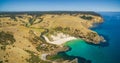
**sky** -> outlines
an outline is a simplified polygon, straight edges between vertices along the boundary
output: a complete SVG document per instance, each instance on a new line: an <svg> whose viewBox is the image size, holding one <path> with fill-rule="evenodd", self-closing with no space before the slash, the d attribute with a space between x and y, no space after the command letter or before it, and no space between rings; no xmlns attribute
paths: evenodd
<svg viewBox="0 0 120 63"><path fill-rule="evenodd" d="M0 0L0 11L120 11L120 0Z"/></svg>

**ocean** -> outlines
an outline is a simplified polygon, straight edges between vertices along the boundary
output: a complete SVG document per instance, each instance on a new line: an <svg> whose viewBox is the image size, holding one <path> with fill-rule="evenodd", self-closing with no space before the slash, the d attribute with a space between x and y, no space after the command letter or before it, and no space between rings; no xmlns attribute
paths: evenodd
<svg viewBox="0 0 120 63"><path fill-rule="evenodd" d="M78 62L81 63L120 63L120 12L97 12L103 17L104 21L103 23L96 25L94 26L96 27L90 28L95 31L100 35L101 35L105 38L106 42L105 44L95 45L89 44L87 43L83 40L79 39L70 41L65 44L71 48L69 51L63 52L66 54L70 56L80 57L90 61L86 62Z"/></svg>

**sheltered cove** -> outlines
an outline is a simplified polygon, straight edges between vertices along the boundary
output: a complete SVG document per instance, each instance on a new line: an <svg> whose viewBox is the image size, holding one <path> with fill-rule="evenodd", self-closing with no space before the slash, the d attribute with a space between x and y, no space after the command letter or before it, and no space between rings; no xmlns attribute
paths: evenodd
<svg viewBox="0 0 120 63"><path fill-rule="evenodd" d="M36 62L36 63L43 62L50 63L55 62L59 63L59 61L55 60L51 60L43 58L44 57L48 55L55 55L59 52L68 50L68 47L64 47L58 46L63 44L67 41L75 39L80 38L84 40L89 43L98 44L101 42L104 42L104 38L101 36L100 36L95 32L89 29L91 27L96 23L102 23L103 21L102 17L98 14L94 12L29 12L23 12L9 13L5 12L7 13L0 13L0 32L4 32L6 34L14 35L11 37L14 38L14 44L12 41L12 44L9 44L10 40L8 39L8 41L5 41L5 38L2 38L0 42L1 51L0 53L2 61L3 62L5 62L4 59L9 60L9 62L16 63L14 62L27 63ZM63 60L60 62L65 63L70 63L74 61ZM2 50L3 46L6 49ZM9 55L9 57L3 57L6 56ZM39 56L44 56L42 57L37 57ZM37 58L37 61L35 59L33 58ZM2 43L6 43L7 44L2 44ZM17 52L17 51L21 51L22 52ZM17 57L18 59L14 58ZM10 37L5 37L8 38L9 38ZM14 59L9 59L12 58ZM15 62L13 61L16 60ZM4 51L4 55L3 53ZM13 57L12 55L13 53ZM2 37L2 34L1 35ZM17 55L19 56L16 56ZM23 60L25 61L22 61Z"/></svg>

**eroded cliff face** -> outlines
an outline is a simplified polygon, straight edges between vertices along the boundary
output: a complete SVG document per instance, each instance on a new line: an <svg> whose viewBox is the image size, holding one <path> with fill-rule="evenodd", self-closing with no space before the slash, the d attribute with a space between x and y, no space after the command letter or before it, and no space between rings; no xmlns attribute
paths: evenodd
<svg viewBox="0 0 120 63"><path fill-rule="evenodd" d="M45 53L48 54L53 54L57 53L60 49L60 51L64 51L65 50L64 47L62 47L52 44L47 43L42 36L45 35L49 37L50 35L54 35L57 33L61 33L68 34L77 38L80 38L84 40L89 43L98 44L104 40L103 37L100 36L95 32L89 29L89 28L93 26L93 24L98 23L102 23L103 21L102 17L101 16L87 13L77 13L73 14L65 13L58 14L52 13L35 14L23 13L15 14L9 13L11 14L4 13L2 14L1 12L0 17L0 36L2 36L2 38L0 38L0 48L1 46L0 53L0 62L6 63L4 62L13 63L17 63L15 62L22 63L35 63L33 62L39 63L40 61L40 63L44 62L49 63L53 62L54 60L53 61L49 60L44 60L39 57L40 56ZM63 60L65 61L60 61L64 63L67 62L69 63L73 61L67 61ZM12 38L14 39L12 43L12 45L10 41L10 38ZM55 52L56 50L57 52ZM54 50L54 53L53 52ZM14 61L15 60L17 61Z"/></svg>

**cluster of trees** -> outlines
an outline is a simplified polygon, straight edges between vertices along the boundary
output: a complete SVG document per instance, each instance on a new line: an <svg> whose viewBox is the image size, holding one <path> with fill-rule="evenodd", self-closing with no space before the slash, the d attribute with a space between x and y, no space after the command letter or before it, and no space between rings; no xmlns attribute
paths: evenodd
<svg viewBox="0 0 120 63"><path fill-rule="evenodd" d="M79 18L81 18L86 20L90 20L94 18L92 16L88 16L84 15Z"/></svg>
<svg viewBox="0 0 120 63"><path fill-rule="evenodd" d="M6 46L9 45L13 44L16 40L15 39L13 35L11 33L2 31L0 33L0 44L2 45L1 48L2 50L6 50Z"/></svg>
<svg viewBox="0 0 120 63"><path fill-rule="evenodd" d="M64 28L60 26L53 29L56 31L70 31L70 27L66 27Z"/></svg>
<svg viewBox="0 0 120 63"><path fill-rule="evenodd" d="M46 43L42 43L42 44L37 45L36 49L38 50L36 51L41 51L46 52L47 51L51 51L57 48L58 48L58 46L53 44Z"/></svg>
<svg viewBox="0 0 120 63"><path fill-rule="evenodd" d="M40 16L44 14L60 14L58 15L63 14L71 14L69 15L76 14L88 14L98 16L99 16L101 15L91 11L30 11L28 12L0 12L0 15L6 15L6 14L10 15L14 15L23 14L36 15Z"/></svg>
<svg viewBox="0 0 120 63"><path fill-rule="evenodd" d="M14 37L11 33L2 31L0 33L0 44L4 45L8 45L12 44L16 41Z"/></svg>
<svg viewBox="0 0 120 63"><path fill-rule="evenodd" d="M36 54L32 51L26 50L24 51L28 52L31 56L31 57L25 60L30 63L51 63L46 61L41 60L39 56L38 55L34 55Z"/></svg>

